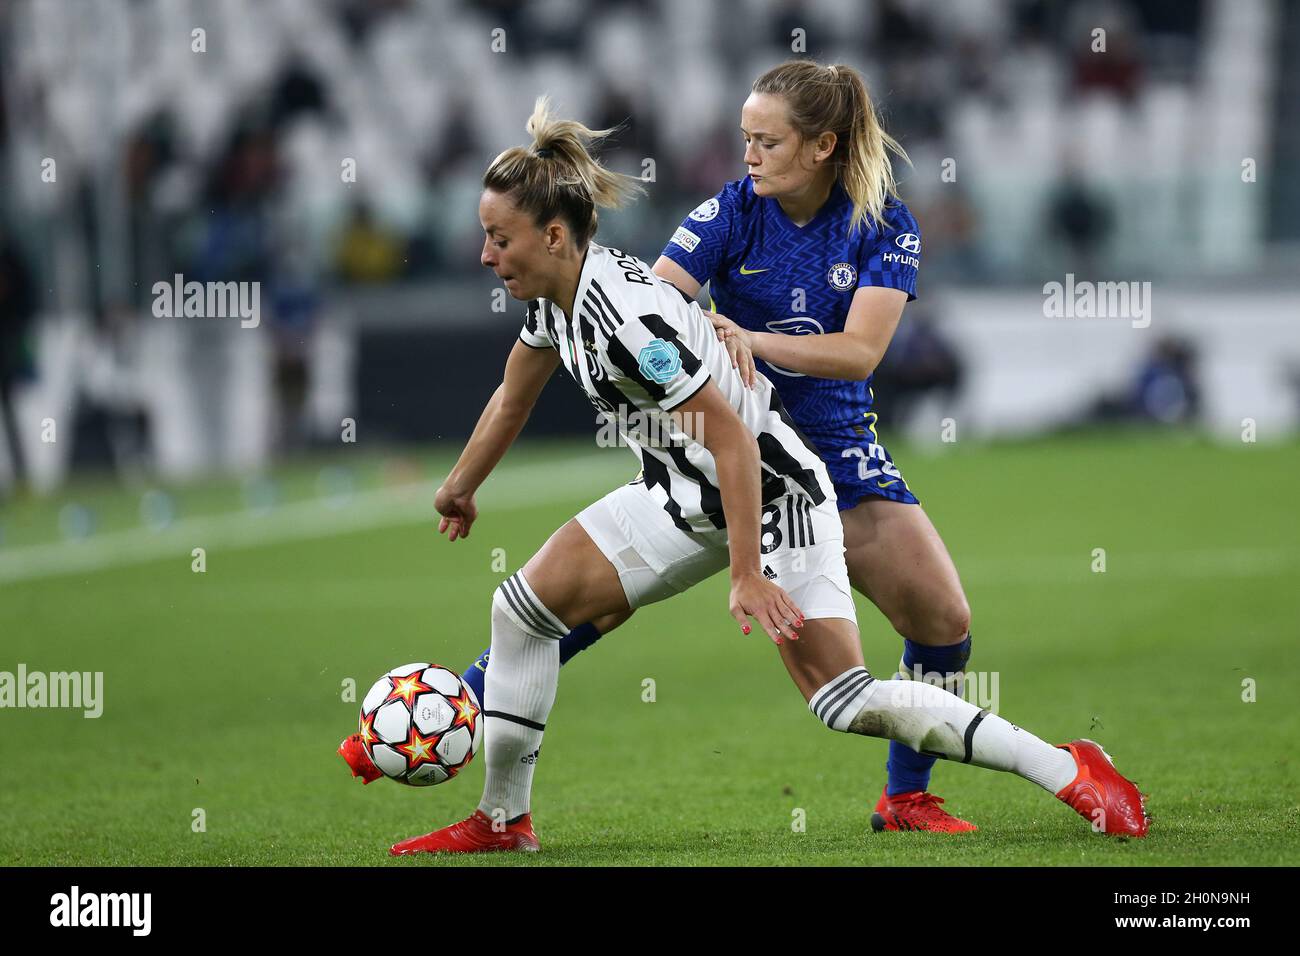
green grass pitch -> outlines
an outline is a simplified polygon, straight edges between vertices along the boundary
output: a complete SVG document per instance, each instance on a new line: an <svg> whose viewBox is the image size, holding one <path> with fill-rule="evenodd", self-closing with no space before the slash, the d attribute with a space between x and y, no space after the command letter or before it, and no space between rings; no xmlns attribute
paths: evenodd
<svg viewBox="0 0 1300 956"><path fill-rule="evenodd" d="M727 613L725 573L677 599L649 608L564 669L536 778L533 811L544 852L535 857L389 859L389 844L466 816L481 793L481 759L451 783L426 790L352 780L334 748L355 727L357 704L341 699L345 678L361 693L386 669L421 658L459 668L486 645L490 593L505 574L521 566L555 526L636 470L628 453L582 445L521 446L480 494L481 516L469 540L450 544L435 533L428 487L403 495L380 457L353 464L359 491L350 501L295 514L221 517L240 506L237 485L177 489L181 522L134 559L116 559L140 544L135 494L81 481L56 502L17 501L1 512L0 669L104 671L104 712L97 720L69 710L0 710L0 864L630 865L679 864L1203 865L1300 863L1300 812L1296 770L1300 540L1294 500L1300 445L1223 447L1191 437L1138 432L1017 444L958 445L931 456L899 445L894 453L952 551L973 607L974 670L997 672L1000 714L1052 741L1097 738L1150 796L1153 826L1146 841L1104 839L1049 795L1013 776L939 762L932 789L982 829L974 835L871 834L867 818L883 784L886 742L829 733L808 712L766 639L741 636ZM892 674L901 643L876 610L858 597L867 667ZM58 508L73 498L93 506L99 530L80 544L58 544ZM59 560L77 548L97 559L72 575L13 570L45 541ZM282 510L313 494L314 464L279 473ZM452 449L439 450L411 466L426 481L445 472ZM262 521L271 532L237 547L234 532ZM207 572L191 571L191 548L206 547ZM1106 572L1092 572L1095 548L1105 548ZM643 701L644 680L654 680L655 701Z"/></svg>

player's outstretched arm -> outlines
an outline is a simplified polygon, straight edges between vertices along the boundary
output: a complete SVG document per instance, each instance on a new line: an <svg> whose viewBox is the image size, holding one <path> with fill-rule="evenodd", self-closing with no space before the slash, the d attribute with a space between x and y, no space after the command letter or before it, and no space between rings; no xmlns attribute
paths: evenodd
<svg viewBox="0 0 1300 956"><path fill-rule="evenodd" d="M803 614L784 590L763 576L760 549L761 496L759 479L761 468L757 441L713 382L709 380L696 394L673 410L680 418L683 429L707 448L716 462L719 486L727 525L730 556L731 590L730 608L732 615L748 634L748 617L754 617L775 643L798 638L795 628L802 620Z"/></svg>
<svg viewBox="0 0 1300 956"><path fill-rule="evenodd" d="M559 355L552 348L536 349L516 340L507 362L503 381L485 407L470 439L453 469L435 495L435 507L442 516L439 526L439 533L449 533L450 540L467 537L477 514L474 496L477 489L501 460L526 423L540 393L559 363Z"/></svg>

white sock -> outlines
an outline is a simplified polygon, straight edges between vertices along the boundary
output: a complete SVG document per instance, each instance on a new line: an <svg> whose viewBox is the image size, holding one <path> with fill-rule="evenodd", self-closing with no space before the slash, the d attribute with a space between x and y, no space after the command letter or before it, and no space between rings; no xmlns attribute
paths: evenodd
<svg viewBox="0 0 1300 956"><path fill-rule="evenodd" d="M546 721L556 696L559 667L559 638L570 630L538 600L520 571L505 581L494 594L492 616L491 666L486 670L484 697L491 705L484 713L485 786L479 809L496 822L509 822L529 812L532 781Z"/></svg>
<svg viewBox="0 0 1300 956"><path fill-rule="evenodd" d="M935 686L911 680L876 680L862 667L852 668L827 683L809 702L810 709L832 729L897 740L919 752L1017 774L1055 794L1072 782L1077 774L1077 765L1068 751L1054 747L1013 724Z"/></svg>

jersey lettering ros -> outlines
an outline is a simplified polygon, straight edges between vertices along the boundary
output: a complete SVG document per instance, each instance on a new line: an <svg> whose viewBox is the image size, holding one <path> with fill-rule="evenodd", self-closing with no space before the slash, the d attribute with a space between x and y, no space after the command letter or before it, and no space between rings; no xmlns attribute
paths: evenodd
<svg viewBox="0 0 1300 956"><path fill-rule="evenodd" d="M786 494L797 494L817 504L835 495L827 472L815 449L793 424L770 382L760 375L753 390L745 388L706 316L671 284L655 276L644 262L620 251L590 243L581 271L572 318L543 298L530 302L520 340L532 348L555 348L567 372L640 457L646 486L682 530L706 531L726 527L713 454L682 430L679 417L670 414L712 380L758 442L762 469L762 500L765 505Z"/></svg>

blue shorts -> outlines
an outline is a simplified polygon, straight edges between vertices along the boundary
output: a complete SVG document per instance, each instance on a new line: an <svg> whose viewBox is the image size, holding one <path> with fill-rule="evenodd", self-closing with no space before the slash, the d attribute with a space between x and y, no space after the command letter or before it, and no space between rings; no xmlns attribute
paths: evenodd
<svg viewBox="0 0 1300 956"><path fill-rule="evenodd" d="M875 425L877 417L874 412L866 412L862 424L851 423L829 429L804 429L805 434L817 449L833 482L840 511L851 509L869 495L907 504L919 504L884 447L877 439Z"/></svg>

